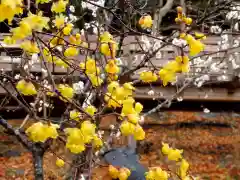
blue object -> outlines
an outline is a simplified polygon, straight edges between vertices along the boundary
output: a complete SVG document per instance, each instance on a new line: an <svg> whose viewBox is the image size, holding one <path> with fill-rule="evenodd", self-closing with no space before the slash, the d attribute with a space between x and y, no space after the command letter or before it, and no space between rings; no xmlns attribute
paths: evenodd
<svg viewBox="0 0 240 180"><path fill-rule="evenodd" d="M110 164L114 166L123 167L129 168L127 169L131 170L131 174L128 179L129 180L145 180L145 176L144 175L147 170L146 169L146 168L139 163L139 159L137 154L131 149L127 148L116 148L107 152L104 156L104 159L108 162L106 163Z"/></svg>

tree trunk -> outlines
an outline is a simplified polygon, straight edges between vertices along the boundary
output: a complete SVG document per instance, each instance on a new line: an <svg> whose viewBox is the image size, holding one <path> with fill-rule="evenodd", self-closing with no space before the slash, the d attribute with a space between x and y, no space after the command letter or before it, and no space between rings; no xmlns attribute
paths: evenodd
<svg viewBox="0 0 240 180"><path fill-rule="evenodd" d="M43 167L43 159L44 151L42 150L37 150L32 153L33 155L33 160L34 170L35 180L44 180Z"/></svg>

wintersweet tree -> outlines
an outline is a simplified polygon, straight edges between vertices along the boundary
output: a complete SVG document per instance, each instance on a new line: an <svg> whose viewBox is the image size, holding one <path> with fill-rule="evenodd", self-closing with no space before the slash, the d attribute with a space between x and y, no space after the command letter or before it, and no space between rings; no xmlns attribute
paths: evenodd
<svg viewBox="0 0 240 180"><path fill-rule="evenodd" d="M17 137L19 141L32 153L34 161L35 179L39 180L43 179L43 155L51 146L53 142L64 142L66 147L71 153L79 155L80 159L76 165L79 169L79 177L91 179L91 169L97 165L94 159L101 158L100 152L109 147L113 139L119 135L129 137L130 141L141 141L145 139L145 132L141 125L144 121L144 117L159 110L164 106L168 105L182 93L187 87L195 85L199 87L209 80L209 71L214 70L211 59L206 60L204 67L199 67L198 71L193 73L191 68L196 64L203 61L201 57L207 57L212 54L203 53L205 46L202 40L207 38L203 33L191 31L191 25L194 20L185 14L185 8L177 7L176 12L177 16L175 21L179 28L178 32L166 37L161 36L158 31L158 27L150 14L141 13L141 8L137 9L129 2L121 0L111 7L104 6L104 1L91 1L85 0L73 2L74 6L67 0L36 0L34 7L50 3L52 16L48 17L44 16L44 12L36 8L36 12L31 12L32 1L24 2L20 0L0 0L0 22L4 21L8 23L11 32L9 36L5 37L3 46L5 47L10 44L19 44L24 53L21 73L14 77L2 71L0 75L2 79L0 86L25 109L28 114L19 128L15 129L4 119L0 117L0 124ZM183 157L183 151L169 147L168 143L163 141L162 152L170 161L176 162L177 170L165 169L158 167L150 167L145 178L149 180L158 179L168 179L172 177L185 180L194 178L188 174L189 164ZM161 102L153 109L143 114L144 106L133 98L137 90L137 84L141 83L150 87L155 82L161 82L161 86L178 85L177 93ZM47 116L47 108L53 108L49 104L52 97L58 98L67 105L60 121L53 123ZM142 55L139 61L137 53L124 54L123 49L124 41L130 33L135 33L139 49ZM170 44L175 50L175 57L161 66L157 66L152 63L152 59L161 56L161 49ZM117 120L117 125L111 126L112 132L109 137L103 139L102 130L98 127L103 117L110 114L115 116ZM84 24L84 28L80 30L77 25L83 16L75 16L75 6L81 9L87 7L93 11L93 21ZM133 170L125 167L120 168L109 165L109 174L114 178L126 180ZM41 64L41 78L31 75L31 67L35 64ZM116 30L114 35L110 34L111 28L111 21L115 18L121 26L121 31ZM53 69L59 67L67 69L67 73L60 78L53 75ZM132 15L141 14L135 25L143 30L140 32L132 28ZM58 157L56 163L60 168L65 165L64 157ZM33 96L35 100L29 104L24 100L24 96ZM73 75L77 77L77 81L68 82L62 81ZM29 119L34 119L30 127L25 127ZM5 86L10 84L14 90L14 94ZM148 92L149 96L154 95L154 88ZM17 27L11 27L12 21L17 22ZM37 114L43 109L43 117ZM116 15L116 9L120 9L121 13ZM93 34L88 30L92 30Z"/></svg>

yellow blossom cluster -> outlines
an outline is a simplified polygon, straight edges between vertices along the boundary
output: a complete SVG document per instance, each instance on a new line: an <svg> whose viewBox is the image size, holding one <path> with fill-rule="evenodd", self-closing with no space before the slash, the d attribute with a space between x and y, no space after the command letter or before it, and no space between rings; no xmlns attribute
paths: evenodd
<svg viewBox="0 0 240 180"><path fill-rule="evenodd" d="M140 118L139 114L140 114L143 108L142 104L135 101L132 97L133 92L135 88L133 87L131 83L125 83L121 86L118 82L114 81L113 81L108 85L107 90L107 92L104 98L107 103L108 107L116 108L118 107L122 107L121 116L121 117L124 121L122 123L120 127L121 133L126 136L131 135L133 135L136 140L143 140L145 137L145 133L141 126L138 123L138 122Z"/></svg>
<svg viewBox="0 0 240 180"><path fill-rule="evenodd" d="M159 72L160 79L163 81L163 85L165 86L170 82L174 82L176 79L176 73L185 73L189 72L189 60L188 56L184 55L180 56L176 56L175 61L172 61L166 64ZM200 52L204 50L204 45L200 40L207 38L204 34L200 33L195 33L195 37L189 34L183 32L180 34L180 38L185 40L187 42L189 49L189 55L191 56L195 56L199 54ZM183 23L189 25L193 22L191 18L187 18L183 12L183 11L182 7L178 7L177 10L178 14L178 18L177 16L176 21L178 23Z"/></svg>
<svg viewBox="0 0 240 180"><path fill-rule="evenodd" d="M161 144L163 144L162 149L162 153L167 156L169 160L173 161L177 161L177 162L181 160L180 166L177 170L176 174L182 179L180 180L188 180L190 179L188 175L189 164L182 156L183 150L181 150L170 148L168 144L164 143ZM149 171L145 173L146 180L169 180L167 179L171 176L167 172L163 170L159 167L153 167L155 168L150 168L150 170Z"/></svg>
<svg viewBox="0 0 240 180"><path fill-rule="evenodd" d="M177 56L174 61L171 61L166 64L159 72L160 79L162 80L164 86L165 86L170 82L174 82L176 79L176 73L184 73L189 72L189 60L188 56Z"/></svg>
<svg viewBox="0 0 240 180"><path fill-rule="evenodd" d="M85 150L85 144L87 144L93 142L93 145L96 147L101 147L103 144L102 139L97 136L95 132L96 128L96 125L91 123L90 121L86 120L81 124L81 128L67 128L66 127L65 132L67 135L67 141L66 146L71 152L76 154L80 153Z"/></svg>
<svg viewBox="0 0 240 180"><path fill-rule="evenodd" d="M57 130L59 127L59 125L55 124L43 124L42 122L39 122L35 123L28 128L27 127L26 133L33 142L44 142L49 138L57 139L56 138L58 137L58 133Z"/></svg>
<svg viewBox="0 0 240 180"><path fill-rule="evenodd" d="M112 108L121 107L123 103L123 100L127 99L127 98L132 96L134 88L131 83L126 83L121 86L117 81L113 81L109 83L107 88L107 92L104 98L108 105L108 107L114 107Z"/></svg>
<svg viewBox="0 0 240 180"><path fill-rule="evenodd" d="M110 178L122 180L127 180L131 173L131 171L127 168L123 167L119 169L118 169L115 167L111 165L110 164L108 171L109 171L109 175L112 177Z"/></svg>
<svg viewBox="0 0 240 180"><path fill-rule="evenodd" d="M146 180L168 180L169 176L169 174L165 171L163 170L159 167L156 167L152 168L145 174Z"/></svg>
<svg viewBox="0 0 240 180"><path fill-rule="evenodd" d="M84 70L91 82L94 87L100 86L103 82L103 81L100 77L100 69L97 65L97 62L93 59L89 57L87 57L87 59L84 63L80 63L80 67L83 71Z"/></svg>
<svg viewBox="0 0 240 180"><path fill-rule="evenodd" d="M177 6L177 10L178 16L175 20L176 23L184 23L188 25L191 25L192 23L192 19L188 17L186 17L186 16L183 12L183 8L179 6L178 8Z"/></svg>
<svg viewBox="0 0 240 180"><path fill-rule="evenodd" d="M3 22L4 20L8 20L8 24L11 24L13 19L15 15L19 15L23 13L23 1L21 0L1 0L0 3L0 22Z"/></svg>
<svg viewBox="0 0 240 180"><path fill-rule="evenodd" d="M11 40L12 38L13 42L17 40L21 40L31 35L32 35L32 31L34 30L38 31L42 31L44 29L42 28L48 29L48 23L50 19L48 17L44 17L42 16L42 12L40 12L37 14L28 13L28 15L26 18L22 18L20 22L19 21L19 26L15 28L11 29L12 35ZM8 38L9 40L9 37L5 37Z"/></svg>
<svg viewBox="0 0 240 180"><path fill-rule="evenodd" d="M170 148L168 144L164 143L161 144L163 144L162 149L162 153L165 155L167 155L168 159L174 161L178 161L183 158L182 157L183 150L181 150Z"/></svg>
<svg viewBox="0 0 240 180"><path fill-rule="evenodd" d="M182 160L181 161L181 163L179 168L177 172L178 174L181 178L183 180L187 179L188 177L187 175L189 167L189 164L185 159L184 160L182 156L183 150L176 149L170 148L168 144L164 143L161 144L163 144L162 149L162 153L167 156L169 160L176 161Z"/></svg>
<svg viewBox="0 0 240 180"><path fill-rule="evenodd" d="M23 79L21 80L17 83L16 88L19 92L26 96L36 95L37 93L35 86L29 81L29 82Z"/></svg>
<svg viewBox="0 0 240 180"><path fill-rule="evenodd" d="M117 50L118 50L118 45L113 39L112 35L108 32L107 31L105 32L101 35L100 36L99 40L100 42L100 51L103 55L113 57L111 58L115 58Z"/></svg>
<svg viewBox="0 0 240 180"><path fill-rule="evenodd" d="M142 16L139 20L139 22L138 22L141 27L141 28L145 29L150 28L152 27L153 23L152 17L149 15L146 15Z"/></svg>

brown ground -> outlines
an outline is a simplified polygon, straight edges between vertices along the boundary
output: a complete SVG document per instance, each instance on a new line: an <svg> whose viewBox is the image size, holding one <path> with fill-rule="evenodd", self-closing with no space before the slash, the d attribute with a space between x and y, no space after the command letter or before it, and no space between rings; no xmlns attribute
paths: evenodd
<svg viewBox="0 0 240 180"><path fill-rule="evenodd" d="M153 143L148 153L141 153L140 156L141 163L149 167L154 166L160 166L165 167L160 151L161 147L161 142L166 142L174 147L184 149L184 157L191 163L191 169L190 173L196 175L201 175L201 179L219 180L224 179L233 179L240 180L240 136L239 132L240 128L240 117L231 114L203 115L198 113L186 112L166 112L161 115L160 122L155 119L159 119L156 115L148 117L146 121L148 125L145 126L146 132L146 140ZM0 153L10 149L21 151L22 155L18 157L13 157L9 158L5 157L0 158L0 180L19 180L25 179L29 180L33 179L31 155L22 148L16 143L15 139L0 133ZM62 179L65 173L65 168L56 168L55 163L56 156L49 152L45 154L44 162L45 174L45 179ZM107 167L100 167L94 170L94 180L106 180L110 179L107 175ZM56 151L58 155L66 154L66 150L62 147L55 147ZM108 119L105 122L107 125L110 120ZM11 121L15 124L19 121Z"/></svg>

